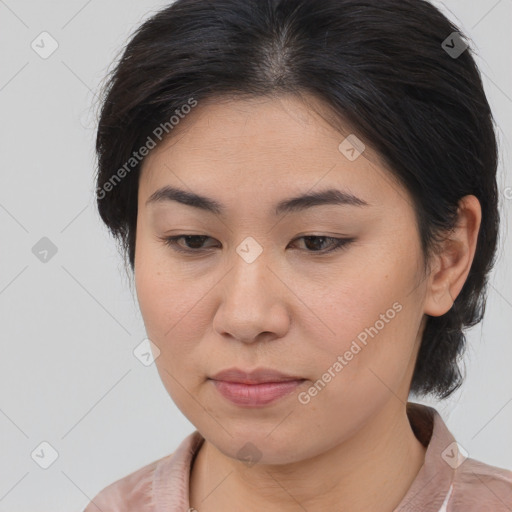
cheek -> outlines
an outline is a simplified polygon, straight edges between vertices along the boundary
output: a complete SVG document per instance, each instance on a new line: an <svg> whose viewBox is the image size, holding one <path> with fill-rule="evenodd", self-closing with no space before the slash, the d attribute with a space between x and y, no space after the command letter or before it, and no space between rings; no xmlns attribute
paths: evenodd
<svg viewBox="0 0 512 512"><path fill-rule="evenodd" d="M159 348L159 356L154 360L162 382L169 395L179 409L190 414L197 413L194 408L195 402L190 400L190 395L199 379L202 367L199 363L201 360L198 341L202 337L201 330L201 302L198 303L196 295L198 291L192 288L182 286L173 273L159 266L157 261L153 260L146 254L142 258L142 250L140 260L145 262L136 268L135 281L139 305L148 338Z"/></svg>
<svg viewBox="0 0 512 512"><path fill-rule="evenodd" d="M140 308L148 334L152 333L157 339L163 340L172 328L185 313L188 305L187 296L187 290L180 286L176 273L165 257L165 250L162 243L151 239L145 230L137 232L137 237L135 261L135 283L137 296Z"/></svg>
<svg viewBox="0 0 512 512"><path fill-rule="evenodd" d="M321 329L326 334L320 338L311 331L307 338L313 341L318 358L315 368L322 381L329 380L329 375L334 374L332 389L337 388L338 400L345 395L338 389L348 387L363 399L365 389L387 386L395 390L404 377L414 351L417 332L421 320L420 299L417 293L411 293L417 275L413 263L399 264L395 258L368 266L366 271L353 277L346 276L329 283L330 294L312 306L322 321L319 325L327 325ZM310 324L309 329L315 329Z"/></svg>
<svg viewBox="0 0 512 512"><path fill-rule="evenodd" d="M153 337L155 342L163 349L175 340L179 340L179 346L186 346L188 338L193 339L198 311L197 289L190 288L186 289L180 285L179 281L168 273L163 273L149 267L145 270L140 271L136 279L137 295L141 312L148 335Z"/></svg>
<svg viewBox="0 0 512 512"><path fill-rule="evenodd" d="M157 366L163 366L174 375L181 374L184 370L184 363L193 368L193 363L198 346L211 321L204 309L207 305L206 297L215 282L208 279L196 279L184 276L182 271L166 257L164 250L151 244L141 245L137 249L135 264L135 283L137 296L147 335L160 351L160 356L156 361Z"/></svg>

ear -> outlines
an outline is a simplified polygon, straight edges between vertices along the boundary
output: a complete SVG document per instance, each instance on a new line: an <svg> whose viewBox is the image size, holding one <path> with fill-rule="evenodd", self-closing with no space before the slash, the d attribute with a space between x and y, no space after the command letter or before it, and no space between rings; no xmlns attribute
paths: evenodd
<svg viewBox="0 0 512 512"><path fill-rule="evenodd" d="M481 207L477 198L473 195L468 195L459 200L457 224L454 229L443 243L441 252L435 255L426 293L424 313L433 316L441 316L450 310L456 298L462 289L470 270L474 258L481 221Z"/></svg>

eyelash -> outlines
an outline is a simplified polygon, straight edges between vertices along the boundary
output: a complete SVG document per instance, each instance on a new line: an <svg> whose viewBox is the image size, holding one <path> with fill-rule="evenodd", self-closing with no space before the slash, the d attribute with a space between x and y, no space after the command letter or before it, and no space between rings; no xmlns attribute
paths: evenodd
<svg viewBox="0 0 512 512"><path fill-rule="evenodd" d="M182 238L212 238L205 235L191 235L184 234L168 237L159 237L162 242L176 252L192 255L206 252L209 249L183 249L178 244L178 240ZM313 239L319 239L317 238L328 240L333 242L333 247L327 250L311 251L305 251L314 254L318 254L323 255L346 248L355 238L338 238L319 235L306 235L301 237L296 238L293 242L306 238Z"/></svg>

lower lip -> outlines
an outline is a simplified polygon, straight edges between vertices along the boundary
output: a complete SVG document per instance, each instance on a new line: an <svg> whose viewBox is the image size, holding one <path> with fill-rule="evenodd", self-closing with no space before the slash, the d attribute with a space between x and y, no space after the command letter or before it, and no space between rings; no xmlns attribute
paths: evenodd
<svg viewBox="0 0 512 512"><path fill-rule="evenodd" d="M231 382L213 380L214 385L221 394L236 405L252 407L257 407L265 405L275 401L287 395L293 391L305 381L303 380L289 381L255 384L246 384Z"/></svg>

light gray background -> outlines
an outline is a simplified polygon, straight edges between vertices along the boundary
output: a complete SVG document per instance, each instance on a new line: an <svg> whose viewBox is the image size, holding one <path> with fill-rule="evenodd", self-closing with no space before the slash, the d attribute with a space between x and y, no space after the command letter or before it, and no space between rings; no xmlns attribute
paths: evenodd
<svg viewBox="0 0 512 512"><path fill-rule="evenodd" d="M114 56L140 23L168 2L160 1L85 0L56 1L0 0L0 101L1 115L0 232L0 307L2 335L0 365L0 511L80 511L106 485L171 452L194 428L175 406L164 389L154 365L145 367L132 353L145 336L143 322L116 247L102 224L94 206L94 101L97 88ZM421 401L437 407L454 435L470 456L493 465L512 469L512 305L511 244L508 221L512 202L512 178L510 167L512 108L511 36L512 0L447 1L435 2L474 42L484 83L499 129L501 160L499 177L502 225L498 264L492 275L486 320L468 333L467 379L463 388L447 401L440 403ZM30 46L44 30L50 33L60 46L51 56L44 60ZM42 469L30 455L45 440L58 452L58 459L47 469ZM50 238L58 252L44 264L32 253L32 248L43 237Z"/></svg>

